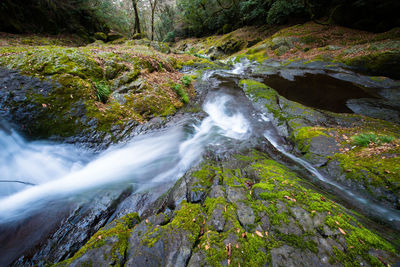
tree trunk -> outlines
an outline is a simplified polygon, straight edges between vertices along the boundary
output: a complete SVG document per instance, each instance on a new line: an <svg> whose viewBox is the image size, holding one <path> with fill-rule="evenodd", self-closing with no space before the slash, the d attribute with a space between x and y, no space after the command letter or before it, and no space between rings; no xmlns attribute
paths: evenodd
<svg viewBox="0 0 400 267"><path fill-rule="evenodd" d="M134 9L135 15L135 22L134 31L135 33L139 33L139 34L141 33L140 26L139 16L138 13L137 2L136 0L132 0L132 4Z"/></svg>
<svg viewBox="0 0 400 267"><path fill-rule="evenodd" d="M154 38L154 18L155 8L152 8L152 12L151 23L151 39L153 42Z"/></svg>
<svg viewBox="0 0 400 267"><path fill-rule="evenodd" d="M154 20L155 12L158 2L158 0L150 0L151 12L152 13L151 16L151 39L153 42L154 38Z"/></svg>

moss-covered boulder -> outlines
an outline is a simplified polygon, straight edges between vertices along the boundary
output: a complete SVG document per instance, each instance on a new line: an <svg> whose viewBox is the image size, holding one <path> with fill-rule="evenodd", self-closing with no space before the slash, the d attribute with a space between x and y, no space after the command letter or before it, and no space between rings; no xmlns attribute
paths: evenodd
<svg viewBox="0 0 400 267"><path fill-rule="evenodd" d="M190 38L182 40L176 43L173 47L177 50L183 51L187 53L205 55L213 60L219 59L223 59L257 43L262 41L262 37L266 37L269 32L264 29L253 27L245 27L232 32L218 36L212 36L201 38Z"/></svg>
<svg viewBox="0 0 400 267"><path fill-rule="evenodd" d="M396 50L390 51L378 52L349 59L344 62L349 65L357 68L369 74L381 76L392 77L396 79L400 79L400 41Z"/></svg>
<svg viewBox="0 0 400 267"><path fill-rule="evenodd" d="M394 264L400 260L393 246L357 221L347 210L327 197L303 186L301 180L290 170L257 151L252 151L242 155L238 155L224 162L206 162L189 173L172 189L158 201L162 212L147 218L143 218L141 223L129 229L121 229L124 234L128 231L129 239L128 248L123 256L125 264L131 266L263 266L317 265L330 266L384 266L388 264ZM61 265L73 264L77 258L86 259L85 263L90 263L89 255L94 255L88 248L106 253L110 252L110 247L102 240L105 235L101 230L72 259L65 261ZM190 202L189 194L201 190L204 194L200 202ZM116 232L115 222L105 228ZM168 200L175 200L175 206L171 203L167 205ZM118 265L122 263L118 260L113 263ZM94 247L93 242L99 245Z"/></svg>
<svg viewBox="0 0 400 267"><path fill-rule="evenodd" d="M281 133L291 139L304 158L339 183L388 205L394 208L399 208L400 198L400 171L399 167L400 128L398 124L354 114L336 114L328 111L316 110L286 99L278 94L275 90L262 83L251 80L242 80L241 84L246 94L260 110L267 114ZM366 142L366 146L360 146L354 141L361 133L376 137L376 141ZM378 140L387 140L382 142Z"/></svg>
<svg viewBox="0 0 400 267"><path fill-rule="evenodd" d="M256 44L233 55L234 58L240 58L244 57L261 63L269 59L284 60L292 61L301 60L333 62L340 62L358 70L372 75L385 76L398 79L399 65L400 29L395 28L387 32L378 34L355 30L337 26L325 26L311 22L306 23L282 29L268 36L264 39Z"/></svg>
<svg viewBox="0 0 400 267"><path fill-rule="evenodd" d="M96 43L85 47L43 46L0 46L0 67L16 71L3 70L8 75L3 75L1 97L2 111L8 119L20 125L26 133L36 138L51 138L89 143L95 146L100 144L104 146L127 138L134 126L145 123L155 117L165 117L173 114L195 95L191 83L184 85L181 80L183 76L175 69L181 66L176 63L193 57L186 55L167 56L152 48L151 43L147 46L134 43L125 43L121 45L107 45ZM180 93L174 89L175 84L180 86ZM9 75L15 77L10 80Z"/></svg>

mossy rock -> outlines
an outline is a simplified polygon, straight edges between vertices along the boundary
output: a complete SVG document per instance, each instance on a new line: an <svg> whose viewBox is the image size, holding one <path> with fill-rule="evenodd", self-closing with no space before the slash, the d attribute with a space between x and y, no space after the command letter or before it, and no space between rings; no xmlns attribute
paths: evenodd
<svg viewBox="0 0 400 267"><path fill-rule="evenodd" d="M2 91L3 96L2 100L6 110L8 119L22 125L25 132L35 138L51 138L62 140L67 138L71 141L76 140L96 146L107 146L112 143L120 141L127 137L132 126L143 123L157 116L165 117L173 114L184 104L184 100L169 87L163 84L171 80L181 83L180 78L183 74L178 74L165 55L158 52L149 46L127 45L122 45L111 51L106 43L100 46L72 47L46 46L34 47L17 46L0 48L0 66L5 68L18 70L21 75L35 77L35 79L23 77L13 72L14 83L4 76L8 87ZM141 82L140 90L136 90L134 83L142 73L162 72L162 81L158 85L145 80ZM193 85L181 88L186 95L193 96ZM113 100L113 91L118 91L119 99ZM26 83L34 85L29 88L23 84ZM188 96L185 101L190 101Z"/></svg>
<svg viewBox="0 0 400 267"><path fill-rule="evenodd" d="M400 53L397 49L397 51L391 51L371 54L369 55L354 58L344 61L349 65L358 68L371 75L382 76L390 77L396 79L400 79Z"/></svg>
<svg viewBox="0 0 400 267"><path fill-rule="evenodd" d="M94 35L94 38L95 36L96 40L100 40L104 42L108 41L107 40L107 34L106 34L102 32L96 32Z"/></svg>
<svg viewBox="0 0 400 267"><path fill-rule="evenodd" d="M167 211L172 219L167 221L165 214L161 213L144 220L130 231L129 248L125 255L127 264L138 265L148 265L179 266L187 264L189 266L263 266L267 264L275 266L298 265L359 265L370 265L383 266L382 261L393 265L400 259L392 245L365 227L352 216L349 211L327 197L303 186L296 174L258 151L250 151L242 155L233 156L229 161L217 162L209 161L198 166L186 176L185 181L195 180L206 188L207 198L201 203L189 203L184 200L188 192L180 187L186 183L178 185L162 199L172 197L179 199L175 211Z"/></svg>

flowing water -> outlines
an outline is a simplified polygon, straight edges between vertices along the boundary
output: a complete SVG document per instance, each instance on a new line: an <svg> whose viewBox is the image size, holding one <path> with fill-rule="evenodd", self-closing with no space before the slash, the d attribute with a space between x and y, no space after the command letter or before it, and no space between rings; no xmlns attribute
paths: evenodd
<svg viewBox="0 0 400 267"><path fill-rule="evenodd" d="M209 92L204 101L203 110L207 115L203 117L186 116L179 122L159 130L137 136L125 144L114 146L97 155L78 146L45 142L31 142L25 140L3 123L0 132L0 226L20 222L46 209L48 213L56 213L62 203L72 203L80 201L91 201L90 192L116 187L132 186L135 192L143 192L164 184L170 185L184 174L188 169L201 161L204 152L211 148L216 153L225 154L232 144L243 143L253 139L260 139L274 148L268 153L275 158L284 158L293 169L303 169L303 175L311 177L309 180L326 189L332 188L335 193L340 192L344 202L351 202L361 212L389 223L400 222L400 213L381 206L353 193L323 176L313 166L291 153L289 147L265 115L258 112L238 87L237 82L245 76L249 65L241 63L236 65L233 70L208 71L203 74L202 81L210 84Z"/></svg>

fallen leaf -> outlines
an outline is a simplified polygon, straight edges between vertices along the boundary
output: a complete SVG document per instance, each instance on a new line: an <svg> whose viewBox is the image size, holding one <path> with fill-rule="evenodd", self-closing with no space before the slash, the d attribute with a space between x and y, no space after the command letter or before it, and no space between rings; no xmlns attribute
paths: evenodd
<svg viewBox="0 0 400 267"><path fill-rule="evenodd" d="M102 236L100 235L99 234L98 239L102 239Z"/></svg>
<svg viewBox="0 0 400 267"><path fill-rule="evenodd" d="M237 250L239 248L239 244L236 244L235 248L236 246Z"/></svg>
<svg viewBox="0 0 400 267"><path fill-rule="evenodd" d="M144 221L147 223L149 223L149 220L147 219Z"/></svg>
<svg viewBox="0 0 400 267"><path fill-rule="evenodd" d="M43 103L42 102L42 107L45 108L47 107L47 105Z"/></svg>
<svg viewBox="0 0 400 267"><path fill-rule="evenodd" d="M206 245L205 246L205 250L208 250L210 248L208 244Z"/></svg>
<svg viewBox="0 0 400 267"><path fill-rule="evenodd" d="M268 232L266 230L265 235L268 236Z"/></svg>
<svg viewBox="0 0 400 267"><path fill-rule="evenodd" d="M337 221L334 222L338 225L339 225L341 224Z"/></svg>
<svg viewBox="0 0 400 267"><path fill-rule="evenodd" d="M231 256L232 248L232 244L230 243L229 242L226 246L227 254L229 259Z"/></svg>
<svg viewBox="0 0 400 267"><path fill-rule="evenodd" d="M240 229L239 228L236 230L238 234L239 232L240 234Z"/></svg>
<svg viewBox="0 0 400 267"><path fill-rule="evenodd" d="M245 238L247 236L246 233L242 233L242 238Z"/></svg>
<svg viewBox="0 0 400 267"><path fill-rule="evenodd" d="M337 229L344 235L346 235L346 233L343 229L339 228Z"/></svg>
<svg viewBox="0 0 400 267"><path fill-rule="evenodd" d="M264 237L262 233L258 231L256 231L256 234L261 237Z"/></svg>

